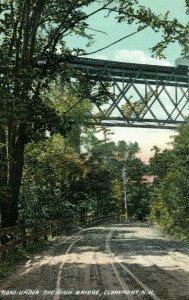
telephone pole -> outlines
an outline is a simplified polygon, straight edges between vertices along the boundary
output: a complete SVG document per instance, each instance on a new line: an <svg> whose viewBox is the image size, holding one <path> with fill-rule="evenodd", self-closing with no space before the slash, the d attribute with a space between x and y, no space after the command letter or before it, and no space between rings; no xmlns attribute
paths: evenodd
<svg viewBox="0 0 189 300"><path fill-rule="evenodd" d="M124 167L122 171L123 182L124 196L124 204L125 212L125 216L126 220L128 218L128 214L127 201L127 197L126 182L126 177L127 175L126 170Z"/></svg>

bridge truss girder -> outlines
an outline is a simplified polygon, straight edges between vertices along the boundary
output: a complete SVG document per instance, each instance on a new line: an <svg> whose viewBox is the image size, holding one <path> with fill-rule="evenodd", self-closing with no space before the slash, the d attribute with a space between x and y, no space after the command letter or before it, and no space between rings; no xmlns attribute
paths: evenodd
<svg viewBox="0 0 189 300"><path fill-rule="evenodd" d="M87 115L88 123L97 125L106 126L132 127L155 128L174 129L180 124L185 123L185 118L188 114L189 98L189 77L187 73L187 68L183 67L179 68L162 66L124 63L103 60L80 58L73 58L70 63L74 69L86 74L93 79L96 78L103 89L107 91L107 82L109 87L108 90L109 100L104 104L100 105L96 104L92 112Z"/></svg>

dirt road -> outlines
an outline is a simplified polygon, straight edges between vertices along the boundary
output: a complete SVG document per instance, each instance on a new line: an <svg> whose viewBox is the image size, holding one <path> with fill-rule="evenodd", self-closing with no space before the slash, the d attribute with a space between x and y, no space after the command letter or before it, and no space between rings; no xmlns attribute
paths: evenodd
<svg viewBox="0 0 189 300"><path fill-rule="evenodd" d="M128 224L117 224L98 226L82 230L69 237L62 237L57 244L42 255L36 256L30 260L6 281L0 288L0 299L21 299L47 299L57 300L61 299L80 300L96 299L111 300L127 299L130 300L138 299L171 300L185 300L189 299L189 249L181 243L176 242L169 239L162 235L158 229L150 227L146 224L136 223L130 223Z"/></svg>

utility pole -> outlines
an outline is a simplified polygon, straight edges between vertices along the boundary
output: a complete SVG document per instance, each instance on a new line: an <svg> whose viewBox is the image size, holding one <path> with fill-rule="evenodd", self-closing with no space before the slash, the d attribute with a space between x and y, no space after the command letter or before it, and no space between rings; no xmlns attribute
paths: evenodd
<svg viewBox="0 0 189 300"><path fill-rule="evenodd" d="M128 214L127 201L127 197L126 182L126 174L127 176L126 170L124 167L122 171L123 182L124 196L124 202L125 214L126 218L125 216L126 220L128 218Z"/></svg>

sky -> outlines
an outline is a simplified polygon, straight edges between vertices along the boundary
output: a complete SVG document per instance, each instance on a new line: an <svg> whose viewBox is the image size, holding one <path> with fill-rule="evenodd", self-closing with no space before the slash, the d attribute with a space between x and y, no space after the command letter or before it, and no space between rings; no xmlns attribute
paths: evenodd
<svg viewBox="0 0 189 300"><path fill-rule="evenodd" d="M165 53L167 58L161 61L155 58L151 57L151 48L159 41L161 41L161 32L156 34L152 29L148 28L122 41L107 49L88 56L92 58L97 58L113 60L124 62L139 63L175 66L175 60L181 56L181 49L177 43L172 44L166 49ZM149 157L153 155L152 148L155 144L162 149L171 147L170 143L173 138L169 138L177 133L172 130L162 129L164 130L156 129L132 128L124 127L126 128L111 128L112 135L110 135L111 139L115 141L124 140L127 142L138 142L141 149L141 155L142 160L147 161ZM103 31L105 33L101 33L90 30L91 33L95 34L95 42L91 47L87 49L88 53L94 51L115 41L124 36L133 32L137 29L136 25L130 25L122 23L116 23L116 22L113 16L108 18L104 17L105 13L101 11L101 13L94 15L90 18L90 28ZM176 18L185 25L189 21L189 17L185 12L185 0L139 0L140 4L150 8L157 14L165 14L168 10L171 18ZM81 38L71 37L66 41L70 47L81 48L85 48L85 41ZM94 9L99 6L95 5ZM91 11L92 7L88 9Z"/></svg>

